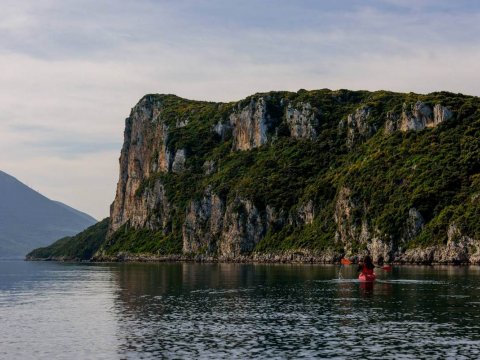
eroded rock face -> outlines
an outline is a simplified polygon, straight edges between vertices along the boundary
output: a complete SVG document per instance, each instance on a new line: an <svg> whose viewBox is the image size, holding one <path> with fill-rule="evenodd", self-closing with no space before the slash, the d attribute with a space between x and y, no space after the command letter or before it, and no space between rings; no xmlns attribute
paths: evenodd
<svg viewBox="0 0 480 360"><path fill-rule="evenodd" d="M317 138L317 133L316 128L318 127L319 123L317 111L315 111L309 103L299 103L294 107L288 105L285 111L285 116L287 123L289 127L291 136L295 138L301 138L305 139L314 140Z"/></svg>
<svg viewBox="0 0 480 360"><path fill-rule="evenodd" d="M233 129L233 150L249 150L258 147L267 143L267 132L270 119L267 112L266 100L263 97L258 99L252 99L248 105L242 109L238 109L230 115L230 123Z"/></svg>
<svg viewBox="0 0 480 360"><path fill-rule="evenodd" d="M410 107L406 104L404 104L403 109L400 126L400 130L403 131L413 130L416 131L423 130L427 125L433 123L433 113L431 108L427 105L420 101L418 101Z"/></svg>
<svg viewBox="0 0 480 360"><path fill-rule="evenodd" d="M402 113L398 127L402 131L407 131L411 130L418 131L428 128L435 127L441 123L448 120L452 117L452 113L448 108L444 107L439 104L435 105L433 111L430 106L418 100L415 104L409 107L407 104L404 104Z"/></svg>
<svg viewBox="0 0 480 360"><path fill-rule="evenodd" d="M166 210L169 206L164 191L163 185L157 181L147 189L141 189L142 183L158 172L180 172L185 171L186 152L183 148L173 152L166 147L169 135L169 129L167 125L162 119L162 100L154 96L145 96L131 111L130 115L126 120L123 145L120 158L120 171L115 200L111 207L111 217L109 229L109 236L127 222L134 227L156 230L165 229L169 219L163 218L169 216ZM188 126L188 120L176 121L179 127Z"/></svg>
<svg viewBox="0 0 480 360"><path fill-rule="evenodd" d="M243 254L251 252L259 241L265 236L267 229L267 223L265 214L261 212L255 207L251 201L237 198L227 207L223 224L223 230L218 249L219 256L225 258L231 258Z"/></svg>
<svg viewBox="0 0 480 360"><path fill-rule="evenodd" d="M130 116L126 120L123 145L120 158L120 172L117 186L116 197L111 207L111 220L109 230L109 235L129 220L137 224L148 223L147 209L141 209L140 201L145 201L150 204L157 195L149 194L149 199L139 200L136 193L143 181L157 171L168 171L171 165L172 157L166 146L166 141L168 137L168 127L159 120L161 116L161 103L153 97L145 96L132 110ZM164 195L158 194L159 199Z"/></svg>
<svg viewBox="0 0 480 360"><path fill-rule="evenodd" d="M179 149L175 154L175 155L171 168L172 172L177 173L183 172L185 169L186 153L185 149Z"/></svg>
<svg viewBox="0 0 480 360"><path fill-rule="evenodd" d="M449 120L453 117L453 113L446 107L440 104L436 104L433 109L428 105L418 100L414 105L403 104L403 109L401 114L397 114L391 111L387 113L387 118L385 124L385 133L390 134L398 130L405 132L411 130L416 131L420 131L426 128L433 128L444 122Z"/></svg>
<svg viewBox="0 0 480 360"><path fill-rule="evenodd" d="M462 264L469 263L476 264L480 263L480 240L469 237L461 233L461 232L455 224L450 224L447 234L448 238L446 244L431 246L424 248L418 248L408 249L397 257L396 261L410 263L428 264L433 263L437 263L452 264L450 263Z"/></svg>
<svg viewBox="0 0 480 360"><path fill-rule="evenodd" d="M355 255L355 251L351 248L353 244L359 244L361 248L366 249L376 262L381 256L385 261L390 261L401 257L405 248L423 229L425 222L423 217L417 209L413 208L409 209L408 215L399 237L395 238L390 234L383 233L369 223L369 214L368 207L361 205L353 198L349 188L345 187L340 189L337 199L335 211L335 221L337 225L336 237L336 241L341 243L345 247L347 255ZM423 252L417 256L424 256Z"/></svg>
<svg viewBox="0 0 480 360"><path fill-rule="evenodd" d="M402 238L402 243L405 244L412 240L418 235L419 235L424 226L425 222L424 218L419 211L415 208L409 209L408 217L406 223L404 227Z"/></svg>
<svg viewBox="0 0 480 360"><path fill-rule="evenodd" d="M216 170L216 165L215 161L211 160L206 160L208 161L205 161L202 167L204 171L205 175L209 175L213 174Z"/></svg>
<svg viewBox="0 0 480 360"><path fill-rule="evenodd" d="M134 196L128 219L131 226L138 228L145 228L151 230L162 230L165 234L171 231L170 217L170 205L166 196L165 189L162 183L158 180L154 183L153 187L145 188L143 192Z"/></svg>
<svg viewBox="0 0 480 360"><path fill-rule="evenodd" d="M341 243L345 246L347 253L352 252L352 243L367 243L370 235L368 224L358 216L358 212L362 209L352 197L351 190L346 187L340 189L337 199L335 208L334 219L337 225L337 228L335 236L335 241Z"/></svg>
<svg viewBox="0 0 480 360"><path fill-rule="evenodd" d="M376 127L368 123L368 119L370 115L371 110L367 107L361 107L352 114L348 115L346 124L347 128L347 146L351 148L356 144L367 139L372 136L376 131Z"/></svg>
<svg viewBox="0 0 480 360"><path fill-rule="evenodd" d="M385 125L385 134L391 134L396 131L398 130L398 128L400 120L400 115L392 111L387 112L387 113Z"/></svg>
<svg viewBox="0 0 480 360"><path fill-rule="evenodd" d="M443 106L437 103L434 107L434 118L433 125L431 126L436 126L444 122L449 120L453 117L453 113L446 107Z"/></svg>
<svg viewBox="0 0 480 360"><path fill-rule="evenodd" d="M207 189L202 199L191 202L187 210L185 221L182 228L183 242L183 253L190 253L205 252L210 254L216 252L217 242L221 235L223 230L223 225L225 209L225 204L223 200L209 189Z"/></svg>
<svg viewBox="0 0 480 360"><path fill-rule="evenodd" d="M368 253L373 257L374 261L378 261L382 257L385 261L389 261L392 257L394 246L393 240L389 236L382 234L368 223L368 211L364 206L360 206L352 197L351 191L348 187L341 188L337 199L335 211L335 221L337 225L335 240L343 245L347 256L361 255L362 256ZM359 252L358 248L363 249Z"/></svg>
<svg viewBox="0 0 480 360"><path fill-rule="evenodd" d="M183 237L183 253L192 253L217 254L220 258L229 259L248 254L253 250L255 246L265 235L268 228L280 220L274 209L270 208L265 211L258 210L251 201L236 197L232 203L226 205L226 202L208 188L201 200L192 201L188 207L182 233Z"/></svg>
<svg viewBox="0 0 480 360"><path fill-rule="evenodd" d="M231 132L232 130L232 125L229 123L223 123L219 121L218 123L214 125L213 130L218 135L220 136L223 141Z"/></svg>
<svg viewBox="0 0 480 360"><path fill-rule="evenodd" d="M314 206L312 199L307 202L299 205L294 214L290 214L289 219L289 223L299 226L308 224L307 225L312 223L314 219L315 215Z"/></svg>

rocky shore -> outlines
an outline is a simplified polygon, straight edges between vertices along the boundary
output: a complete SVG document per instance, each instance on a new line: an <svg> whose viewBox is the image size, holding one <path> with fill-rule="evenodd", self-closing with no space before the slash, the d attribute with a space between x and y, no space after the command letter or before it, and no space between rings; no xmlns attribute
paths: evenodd
<svg viewBox="0 0 480 360"><path fill-rule="evenodd" d="M279 263L302 264L338 264L343 255L332 251L322 252L314 252L303 250L290 251L271 253L255 253L248 255L242 255L234 257L216 256L193 254L174 254L170 255L140 254L134 254L123 252L113 255L97 255L90 260L94 262L188 262L211 263ZM480 265L480 258L478 255L469 257L465 254L452 253L447 247L437 247L433 246L423 249L416 249L408 250L403 254L391 259L390 263L402 265ZM357 254L359 255L345 257L355 263L365 254ZM64 261L63 259L53 259L51 260Z"/></svg>

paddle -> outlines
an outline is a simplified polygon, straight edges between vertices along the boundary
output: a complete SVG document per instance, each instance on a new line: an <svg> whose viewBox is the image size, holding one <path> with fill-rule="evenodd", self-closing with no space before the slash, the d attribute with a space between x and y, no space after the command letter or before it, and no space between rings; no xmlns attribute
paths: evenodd
<svg viewBox="0 0 480 360"><path fill-rule="evenodd" d="M351 265L352 263L353 262L348 259L344 258L343 257L340 261L341 265ZM392 266L388 265L383 265L385 266L376 266L376 267L381 269L385 271L390 271L392 270Z"/></svg>
<svg viewBox="0 0 480 360"><path fill-rule="evenodd" d="M349 260L345 258L342 258L340 261L340 265L341 263L338 274L338 278L341 279L343 278L341 271L343 266L345 265L349 265L353 263Z"/></svg>

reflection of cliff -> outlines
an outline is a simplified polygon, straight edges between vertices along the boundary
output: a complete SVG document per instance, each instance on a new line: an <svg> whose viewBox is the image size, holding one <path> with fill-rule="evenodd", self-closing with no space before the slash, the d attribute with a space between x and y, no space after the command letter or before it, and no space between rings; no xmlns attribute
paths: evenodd
<svg viewBox="0 0 480 360"><path fill-rule="evenodd" d="M193 291L200 291L205 290L207 295L209 290L213 295L216 291L246 289L254 290L258 284L295 284L300 281L313 280L319 277L330 276L335 276L336 266L326 267L330 270L325 274L325 267L298 265L274 265L252 264L220 263L205 264L201 263L181 262L183 263L130 263L114 265L115 277L119 290L119 299L128 304L132 305L140 296L149 297L177 294L188 294Z"/></svg>
<svg viewBox="0 0 480 360"><path fill-rule="evenodd" d="M402 338L413 355L424 339L441 345L446 338L474 340L479 309L469 304L480 298L478 274L466 268L401 267L388 274L379 274L378 281L366 287L355 280L357 275L354 265L343 270L344 281L337 281L338 266L222 264L164 263L159 264L117 264L111 266L117 286L114 310L117 315L118 354L120 358L138 358L142 354L168 358L217 357L237 357L246 358L253 353L275 357L295 357L300 349L313 357L327 357L339 351L351 351L345 344L362 347L367 341L377 352L371 357L391 355L392 346L399 346L398 339ZM469 348L463 348L465 354L470 354Z"/></svg>

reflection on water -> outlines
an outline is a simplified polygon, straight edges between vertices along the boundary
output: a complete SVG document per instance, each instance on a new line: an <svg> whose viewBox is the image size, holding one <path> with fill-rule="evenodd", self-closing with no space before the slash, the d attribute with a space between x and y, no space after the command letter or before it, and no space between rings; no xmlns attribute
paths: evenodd
<svg viewBox="0 0 480 360"><path fill-rule="evenodd" d="M480 356L480 272L478 267L395 267L392 272L380 272L376 283L358 283L353 267L345 267L339 280L339 266L294 265L196 264L184 263L162 264L117 264L99 265L5 262L0 264L0 358L168 358L322 357L330 357L405 358L476 358Z"/></svg>

